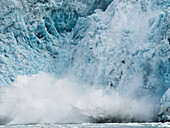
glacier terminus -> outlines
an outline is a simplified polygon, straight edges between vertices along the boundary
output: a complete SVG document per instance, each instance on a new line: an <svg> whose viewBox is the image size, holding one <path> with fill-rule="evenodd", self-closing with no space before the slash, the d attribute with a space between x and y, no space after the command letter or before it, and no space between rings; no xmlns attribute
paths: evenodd
<svg viewBox="0 0 170 128"><path fill-rule="evenodd" d="M0 0L0 124L19 124L42 123L97 123L130 122L150 122L159 121L163 122L170 121L170 0Z"/></svg>

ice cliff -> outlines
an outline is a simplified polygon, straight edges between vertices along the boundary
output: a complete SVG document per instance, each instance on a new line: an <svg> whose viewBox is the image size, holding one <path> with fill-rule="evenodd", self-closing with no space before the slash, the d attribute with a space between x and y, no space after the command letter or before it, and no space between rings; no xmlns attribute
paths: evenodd
<svg viewBox="0 0 170 128"><path fill-rule="evenodd" d="M55 74L60 77L64 77L69 74L73 75L83 83L100 86L110 86L122 96L134 99L140 99L145 98L152 99L156 106L155 115L158 115L159 106L161 106L159 120L170 120L170 114L165 111L170 108L170 91L166 91L170 88L170 17L170 1L168 0L109 0L23 0L1 0L0 5L0 87L12 85L18 75L27 75L36 74L41 71Z"/></svg>
<svg viewBox="0 0 170 128"><path fill-rule="evenodd" d="M70 2L70 1L37 0L33 1L27 0L1 0L0 5L0 26L1 56L0 60L1 64L1 86L8 84L12 81L13 82L16 76L22 74L29 74L36 73L41 70L60 73L65 71L62 70L66 68L70 65L64 65L64 63L68 61L69 57L67 56L70 54L68 49L72 46L67 36L72 30L77 23L78 17L82 16L86 16L92 13L97 8L106 9L107 5L112 1L74 1ZM51 65L55 66L57 68L53 68ZM63 59L59 62L56 62L61 59Z"/></svg>

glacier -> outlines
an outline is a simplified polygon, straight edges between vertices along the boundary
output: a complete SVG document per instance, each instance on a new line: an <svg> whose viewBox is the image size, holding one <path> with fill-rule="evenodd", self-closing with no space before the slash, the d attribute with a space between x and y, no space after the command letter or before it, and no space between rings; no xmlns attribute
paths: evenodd
<svg viewBox="0 0 170 128"><path fill-rule="evenodd" d="M14 106L20 96L25 95L14 87L19 87L15 84L19 76L27 76L32 78L29 82L33 80L32 75L39 74L39 72L45 72L51 74L55 74L55 77L63 79L73 75L77 80L80 86L87 85L87 88L96 87L102 88L104 94L111 91L105 91L105 87L122 97L115 100L120 100L124 98L135 105L136 101L142 102L135 106L149 107L150 112L144 111L152 116L145 116L140 119L133 114L127 114L130 117L126 117L126 114L122 117L117 113L120 117L120 121L127 118L128 121L165 121L170 120L170 115L169 111L170 105L170 40L170 14L170 1L168 0L78 0L37 0L33 1L29 0L1 0L0 4L0 90L11 88L4 94L3 90L0 95L4 95L2 99L11 94L13 96L5 101L1 101L0 106L6 106L11 105L10 110ZM106 94L106 98L99 97L86 103L91 105L92 115L85 111L82 112L95 122L106 121L119 121L119 119L114 119L117 115L111 112L108 117L99 116L92 113L98 108L91 103L99 100L100 103L116 97L111 95L110 97ZM4 114L5 109L0 107L3 111L0 115L1 122L5 122L3 116L8 116L8 112ZM57 81L54 79L48 79L52 76L45 75L50 86L52 81ZM73 92L82 88L73 82L76 87L75 91L70 88ZM13 91L21 95L16 96L12 93ZM85 93L85 97L91 95L91 93ZM122 106L128 103L123 100ZM50 119L44 120L44 122L50 122ZM34 88L31 83L31 92ZM133 108L132 104L126 107ZM28 120L27 123L32 123L32 120ZM45 79L44 74L40 78ZM75 92L77 98L79 93ZM115 106L109 102L108 105ZM23 113L18 119L25 115ZM17 120L20 124L24 122ZM115 101L117 106L120 103ZM38 116L35 120L39 121ZM7 104L12 101L16 101L9 104ZM36 87L41 88L41 86L34 86ZM21 90L26 93L25 89ZM68 88L63 85L63 88ZM67 94L61 93L65 96ZM79 120L72 120L79 122ZM69 95L67 97L73 97ZM103 107L107 107L107 104Z"/></svg>

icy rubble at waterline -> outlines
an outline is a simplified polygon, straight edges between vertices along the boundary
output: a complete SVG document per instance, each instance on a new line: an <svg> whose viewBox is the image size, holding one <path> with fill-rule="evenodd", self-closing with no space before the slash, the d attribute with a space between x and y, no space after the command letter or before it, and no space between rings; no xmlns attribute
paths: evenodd
<svg viewBox="0 0 170 128"><path fill-rule="evenodd" d="M34 1L28 0L1 0L0 5L0 86L11 85L15 80L18 75L29 75L38 73L40 71L54 73L61 77L68 73L76 76L82 82L92 85L112 86L121 95L136 99L146 97L151 98L151 104L159 104L160 99L170 85L170 63L169 26L170 22L169 17L169 10L170 2L167 0L137 0L130 1L126 0L115 0L110 4L111 0L95 0L91 1L77 0L73 1L51 0L38 0ZM164 106L164 97L161 103Z"/></svg>

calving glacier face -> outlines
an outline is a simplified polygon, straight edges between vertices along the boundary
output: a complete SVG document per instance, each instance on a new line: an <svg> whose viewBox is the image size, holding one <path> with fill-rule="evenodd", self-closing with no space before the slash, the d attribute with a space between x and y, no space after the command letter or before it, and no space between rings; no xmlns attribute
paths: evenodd
<svg viewBox="0 0 170 128"><path fill-rule="evenodd" d="M162 5L159 1L151 1L153 2L145 1L114 1L107 9L104 13L97 10L95 13L87 18L79 18L76 26L72 34L72 38L74 42L77 42L76 51L74 54L73 59L74 59L73 70L77 76L82 78L85 81L87 81L92 84L108 85L113 86L117 90L125 94L129 93L133 93L135 98L138 94L138 97L149 94L154 95L161 96L170 85L169 76L169 47L169 11L168 7L170 2L162 1Z"/></svg>
<svg viewBox="0 0 170 128"><path fill-rule="evenodd" d="M37 100L41 108L37 117L31 119L21 120L24 114L31 116L23 110L28 104L36 101L30 99L17 89L13 92L20 93L20 97L14 93L10 95L11 89L5 91L5 99L1 105L4 112L0 113L0 119L3 122L10 122L11 120L15 123L55 122L55 118L59 119L56 122L66 122L69 112L74 117L72 121L82 122L91 120L96 122L105 121L148 121L157 120L157 115L160 103L159 101L161 97L169 87L170 83L170 63L169 28L170 22L169 18L170 8L170 2L167 0L102 0L38 0L34 1L30 0L0 0L0 65L1 69L0 74L0 86L12 84L18 75L27 75L36 74L41 71L57 74L57 77L68 77L68 75L76 77L77 81L73 85L73 90L71 88L68 95L63 100L55 103L53 97L59 97L52 90L60 91L61 88L55 87L47 92L50 96L48 98L47 103L54 102L53 109L62 104L67 109L57 108L67 112L63 117L57 117L51 114L43 113L49 107L42 103L45 91L40 91L40 95L35 92L32 84L26 84L26 88L22 82L16 86L16 81L13 85L17 88L22 87L23 93L30 86L27 96L38 96ZM86 93L81 97L95 98L89 101L81 102L84 98L78 98L76 103L67 99L67 97L76 98L80 94L76 92L82 90L84 83L88 89L92 86L99 87L102 91L102 96L93 95L93 92L101 92L97 90L89 89L85 90L91 93ZM37 103L27 108L31 111L37 111ZM130 105L125 108L117 109L112 102L116 103L116 106L126 106L128 100ZM47 82L51 85L55 79L51 80L47 74ZM104 87L111 87L110 89L114 94L113 96L111 92L105 91ZM11 109L19 100L19 105L12 111ZM35 88L42 88L38 85L44 84L36 82ZM15 101L9 104L9 109L4 109L11 100ZM48 91L48 84L43 85ZM64 97L67 91L60 94ZM65 88L65 83L60 83ZM42 76L38 80L46 78ZM20 112L20 105L23 107ZM46 114L50 117L46 119ZM22 95L24 100L20 99ZM14 114L10 116L11 111ZM107 103L103 102L108 99ZM73 91L75 95L71 95ZM143 109L147 106L147 110ZM15 115L18 118L14 119ZM21 105L26 104L26 106ZM99 109L99 111L94 110Z"/></svg>
<svg viewBox="0 0 170 128"><path fill-rule="evenodd" d="M111 86L122 95L136 99L144 98L152 99L151 104L159 104L160 98L163 94L169 87L170 83L170 65L169 52L170 48L169 43L169 23L169 7L170 3L167 1L128 1L113 1L109 6L105 12L98 10L92 15L86 18L79 18L79 19L71 36L74 43L75 41L77 45L73 54L72 61L73 59L73 65L72 72L74 73L81 79L95 85L109 85Z"/></svg>
<svg viewBox="0 0 170 128"><path fill-rule="evenodd" d="M100 8L105 10L107 6L112 0L106 1L95 0L91 1L73 1L41 0L32 1L30 0L1 0L0 5L0 29L1 57L0 55L1 73L0 81L1 86L8 84L14 80L17 75L30 74L36 73L41 70L48 72L54 72L58 74L65 72L68 66L69 57L72 47L69 43L69 39L67 37L77 23L78 17L82 16L86 16L92 13L96 8Z"/></svg>

